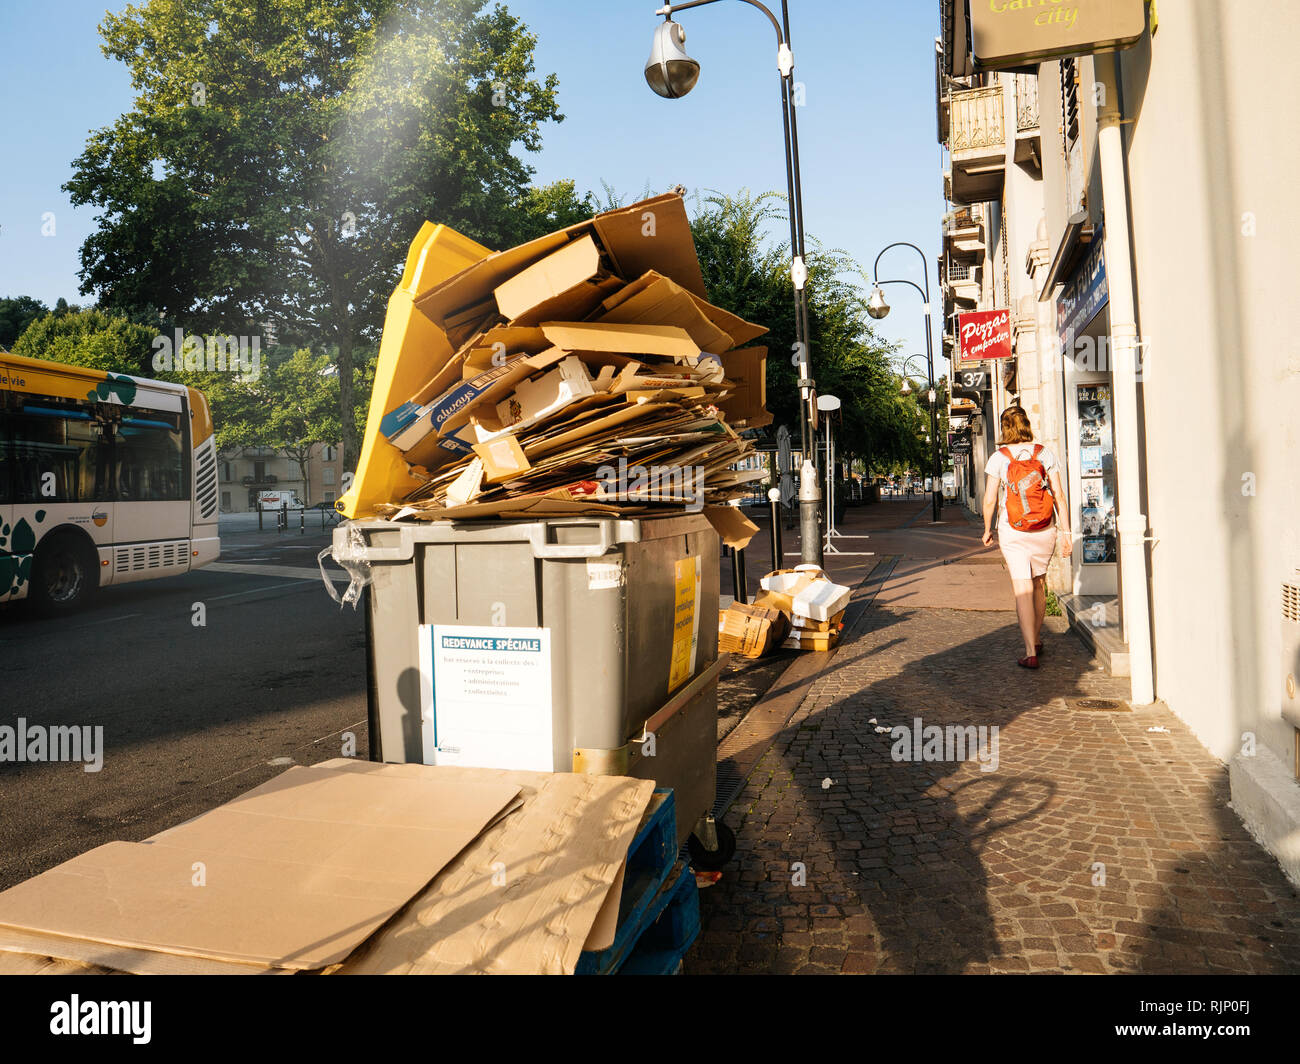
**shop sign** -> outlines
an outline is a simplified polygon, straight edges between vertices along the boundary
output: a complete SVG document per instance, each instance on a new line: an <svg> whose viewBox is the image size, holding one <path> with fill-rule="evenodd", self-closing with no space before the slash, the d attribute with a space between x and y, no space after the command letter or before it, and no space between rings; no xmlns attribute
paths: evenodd
<svg viewBox="0 0 1300 1064"><path fill-rule="evenodd" d="M957 366L963 367L986 360L1012 357L1009 309L996 310L972 312L958 315Z"/></svg>
<svg viewBox="0 0 1300 1064"><path fill-rule="evenodd" d="M969 11L972 33L972 50L978 67L986 70L1016 68L1059 57L1088 55L1130 47L1141 38L1146 28L1145 0L970 0Z"/></svg>
<svg viewBox="0 0 1300 1064"><path fill-rule="evenodd" d="M1108 301L1108 285L1105 264L1103 232L1099 229L1091 243L1088 253L1060 294L1057 300L1058 335L1063 354L1070 354L1075 340L1088 326Z"/></svg>

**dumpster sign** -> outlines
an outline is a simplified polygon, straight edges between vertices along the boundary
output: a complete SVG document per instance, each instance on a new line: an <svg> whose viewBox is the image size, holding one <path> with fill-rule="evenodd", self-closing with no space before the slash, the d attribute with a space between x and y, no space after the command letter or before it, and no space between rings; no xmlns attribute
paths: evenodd
<svg viewBox="0 0 1300 1064"><path fill-rule="evenodd" d="M699 603L701 580L701 560L698 555L678 560L675 564L675 598L673 638L668 689L671 693L694 674L698 647L699 625Z"/></svg>
<svg viewBox="0 0 1300 1064"><path fill-rule="evenodd" d="M420 625L420 653L423 745L425 764L553 771L550 629Z"/></svg>

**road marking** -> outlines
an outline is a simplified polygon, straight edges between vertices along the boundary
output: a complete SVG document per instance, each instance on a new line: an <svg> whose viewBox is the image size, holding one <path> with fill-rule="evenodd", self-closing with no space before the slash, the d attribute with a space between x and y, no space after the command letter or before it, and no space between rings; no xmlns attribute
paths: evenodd
<svg viewBox="0 0 1300 1064"><path fill-rule="evenodd" d="M84 628L106 624L115 623L119 621L144 615L140 613L133 613L79 625L73 626L67 630L76 630Z"/></svg>
<svg viewBox="0 0 1300 1064"><path fill-rule="evenodd" d="M244 575L270 576L296 580L320 581L322 575L318 569L273 565L262 565L215 562L203 567L209 571L221 572ZM348 582L351 578L344 572L328 572L329 579L339 582Z"/></svg>
<svg viewBox="0 0 1300 1064"><path fill-rule="evenodd" d="M273 590L286 590L291 586L282 583L277 585L269 585L258 588L251 589L235 593L231 593L219 596L212 596L206 597L203 601L208 602L217 601L234 597L238 597Z"/></svg>

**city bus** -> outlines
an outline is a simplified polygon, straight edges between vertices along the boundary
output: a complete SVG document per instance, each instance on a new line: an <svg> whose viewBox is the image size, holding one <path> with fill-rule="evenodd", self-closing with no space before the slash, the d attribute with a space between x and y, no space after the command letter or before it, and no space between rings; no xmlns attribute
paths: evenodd
<svg viewBox="0 0 1300 1064"><path fill-rule="evenodd" d="M219 556L217 465L212 418L204 394L186 386L0 353L0 604L26 598L44 615L61 615L81 608L100 588L183 573L214 561Z"/></svg>

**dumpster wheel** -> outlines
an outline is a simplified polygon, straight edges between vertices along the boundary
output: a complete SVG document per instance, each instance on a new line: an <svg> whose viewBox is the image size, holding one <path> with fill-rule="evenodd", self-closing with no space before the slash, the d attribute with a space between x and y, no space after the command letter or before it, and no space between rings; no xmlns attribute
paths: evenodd
<svg viewBox="0 0 1300 1064"><path fill-rule="evenodd" d="M735 854L736 842L734 833L725 824L709 815L700 821L695 832L690 835L687 844L692 864L696 869L703 871L717 871L723 868ZM704 840L710 834L714 836L715 845L710 848Z"/></svg>

